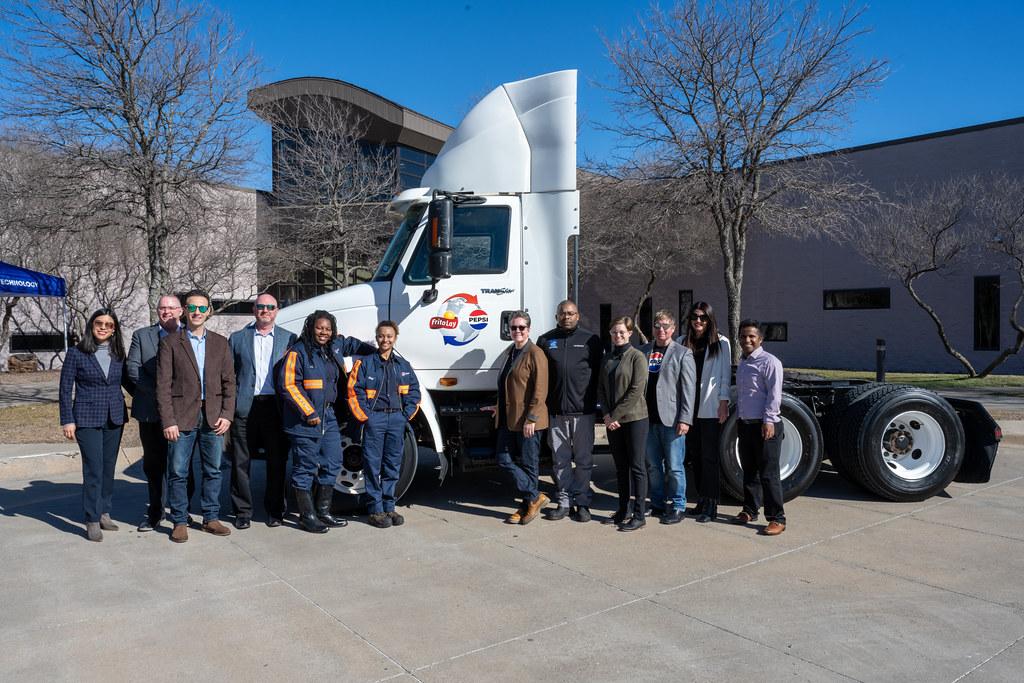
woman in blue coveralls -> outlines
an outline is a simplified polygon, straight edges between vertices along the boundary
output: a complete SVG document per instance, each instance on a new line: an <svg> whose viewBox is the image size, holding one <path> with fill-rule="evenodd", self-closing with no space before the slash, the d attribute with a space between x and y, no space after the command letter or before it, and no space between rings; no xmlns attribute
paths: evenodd
<svg viewBox="0 0 1024 683"><path fill-rule="evenodd" d="M398 335L398 326L393 320L380 321L376 329L377 353L360 356L354 363L348 381L348 404L353 417L363 424L362 442L364 461L364 478L368 500L369 524L381 529L404 524L404 518L395 511L396 489L402 463L406 424L414 418L419 409L420 391L416 376L410 364L395 352L393 348Z"/></svg>
<svg viewBox="0 0 1024 683"><path fill-rule="evenodd" d="M335 317L324 310L318 310L307 317L300 337L287 353L279 367L277 387L284 403L283 427L291 442L290 452L293 463L292 484L299 510L300 528L313 533L325 533L329 527L345 527L348 521L331 516L330 508L336 479L340 470L342 459L341 437L333 406L338 398L338 384L343 372L338 356L332 349L332 343L338 335ZM318 484L314 498L313 489L314 479Z"/></svg>

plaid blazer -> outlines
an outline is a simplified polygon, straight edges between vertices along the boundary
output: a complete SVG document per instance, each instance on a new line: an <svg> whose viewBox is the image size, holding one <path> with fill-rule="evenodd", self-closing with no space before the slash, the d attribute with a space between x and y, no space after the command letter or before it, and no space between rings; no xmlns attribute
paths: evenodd
<svg viewBox="0 0 1024 683"><path fill-rule="evenodd" d="M108 375L104 375L94 354L87 354L72 346L68 351L61 370L59 392L60 419L61 425L73 423L79 428L94 428L106 426L108 419L115 425L123 425L127 420L126 404L121 390L124 362L112 356Z"/></svg>

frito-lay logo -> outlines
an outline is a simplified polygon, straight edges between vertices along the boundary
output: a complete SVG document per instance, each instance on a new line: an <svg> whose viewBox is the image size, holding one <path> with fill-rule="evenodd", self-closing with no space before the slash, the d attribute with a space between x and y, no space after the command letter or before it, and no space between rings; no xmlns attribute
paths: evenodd
<svg viewBox="0 0 1024 683"><path fill-rule="evenodd" d="M475 295L460 293L448 297L441 305L438 315L429 319L428 325L431 330L442 330L442 338L445 345L461 346L469 344L476 339L489 322L489 315L480 308L478 299Z"/></svg>

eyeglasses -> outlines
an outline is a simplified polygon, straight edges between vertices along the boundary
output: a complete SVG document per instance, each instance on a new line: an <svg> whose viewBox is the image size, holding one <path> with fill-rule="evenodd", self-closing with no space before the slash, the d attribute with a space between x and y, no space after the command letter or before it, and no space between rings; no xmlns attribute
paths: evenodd
<svg viewBox="0 0 1024 683"><path fill-rule="evenodd" d="M690 316L690 320L694 322L704 322L704 323L708 322L708 316L703 314L695 314Z"/></svg>
<svg viewBox="0 0 1024 683"><path fill-rule="evenodd" d="M277 306L274 304L255 304L255 309L260 310L271 311L276 310Z"/></svg>
<svg viewBox="0 0 1024 683"><path fill-rule="evenodd" d="M509 325L509 330L512 331L525 331L529 329L529 327L528 326L518 325Z"/></svg>
<svg viewBox="0 0 1024 683"><path fill-rule="evenodd" d="M655 323L653 327L659 330L668 330L674 328L674 324L670 323Z"/></svg>
<svg viewBox="0 0 1024 683"><path fill-rule="evenodd" d="M114 329L116 324L112 322L100 321L93 321L93 326L100 329Z"/></svg>
<svg viewBox="0 0 1024 683"><path fill-rule="evenodd" d="M210 306L206 305L187 304L187 309L189 313L199 312L204 314L210 310Z"/></svg>
<svg viewBox="0 0 1024 683"><path fill-rule="evenodd" d="M158 308L158 312L174 311L181 310L181 306L163 306Z"/></svg>

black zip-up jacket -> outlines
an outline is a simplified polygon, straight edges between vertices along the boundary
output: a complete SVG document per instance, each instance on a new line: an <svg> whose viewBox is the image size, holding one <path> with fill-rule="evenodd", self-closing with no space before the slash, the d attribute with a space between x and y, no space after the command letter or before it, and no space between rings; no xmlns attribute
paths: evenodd
<svg viewBox="0 0 1024 683"><path fill-rule="evenodd" d="M601 341L597 335L579 327L569 330L557 327L538 338L537 346L543 350L548 358L549 380L547 399L549 413L553 415L573 415L592 414L596 412L597 383L603 352Z"/></svg>

